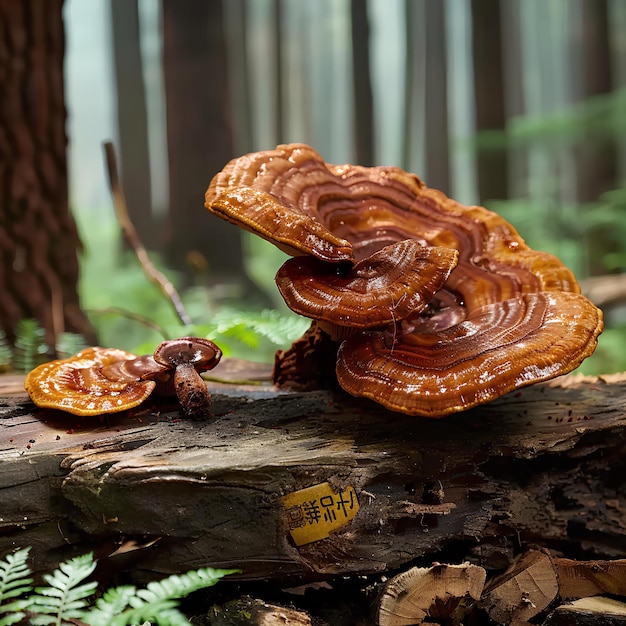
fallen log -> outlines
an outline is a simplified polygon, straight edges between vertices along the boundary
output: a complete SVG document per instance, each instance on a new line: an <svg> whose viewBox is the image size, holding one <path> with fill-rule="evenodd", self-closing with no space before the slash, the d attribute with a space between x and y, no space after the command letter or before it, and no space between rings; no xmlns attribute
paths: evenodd
<svg viewBox="0 0 626 626"><path fill-rule="evenodd" d="M209 383L214 418L206 422L184 419L175 404L152 405L129 413L92 420L36 409L23 393L10 394L5 383L0 401L0 555L31 544L34 570L52 568L65 558L91 550L146 578L206 566L241 569L240 578L311 579L388 571L410 564L473 562L492 572L505 569L531 543L566 558L611 559L622 557L626 549L625 488L622 478L626 463L626 376L584 379L572 376L526 388L485 406L440 420L407 417L336 391L298 393L278 392L268 385Z"/></svg>

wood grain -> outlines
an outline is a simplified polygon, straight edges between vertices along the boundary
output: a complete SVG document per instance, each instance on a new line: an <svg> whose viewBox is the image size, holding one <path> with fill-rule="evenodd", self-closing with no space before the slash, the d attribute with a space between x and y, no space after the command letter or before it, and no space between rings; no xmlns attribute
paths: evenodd
<svg viewBox="0 0 626 626"><path fill-rule="evenodd" d="M68 556L93 549L100 558L118 551L117 561L149 576L205 566L241 568L241 578L315 578L392 570L417 559L450 562L467 558L491 571L508 566L530 543L552 549L564 557L615 558L623 555L626 544L624 468L626 456L626 376L609 379L568 377L528 388L480 408L437 421L396 414L338 392L279 393L267 384L246 385L209 382L214 418L208 421L185 420L175 405L155 405L124 415L87 419L36 409L23 394L0 397L0 553L33 544L34 567L47 567ZM298 547L292 541L281 499L288 493L328 481L337 492L353 486L361 507L354 520L322 540ZM240 367L237 377L247 378Z"/></svg>

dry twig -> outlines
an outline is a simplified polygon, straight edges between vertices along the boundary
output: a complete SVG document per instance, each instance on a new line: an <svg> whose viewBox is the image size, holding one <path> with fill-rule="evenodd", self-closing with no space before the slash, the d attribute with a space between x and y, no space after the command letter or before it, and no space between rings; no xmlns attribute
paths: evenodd
<svg viewBox="0 0 626 626"><path fill-rule="evenodd" d="M158 286L171 303L182 324L187 325L193 324L191 318L186 310L178 292L168 278L154 266L141 242L128 213L126 201L122 186L119 179L115 149L112 142L108 141L103 144L105 153L110 185L116 216L126 240L133 249L142 268L149 280Z"/></svg>

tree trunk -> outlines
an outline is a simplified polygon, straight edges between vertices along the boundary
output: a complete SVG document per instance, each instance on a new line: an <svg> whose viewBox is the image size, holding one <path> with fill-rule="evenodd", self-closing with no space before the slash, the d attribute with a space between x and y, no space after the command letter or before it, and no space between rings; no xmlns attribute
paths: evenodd
<svg viewBox="0 0 626 626"><path fill-rule="evenodd" d="M582 11L581 38L578 43L582 51L583 58L582 77L582 99L610 93L613 87L611 63L607 0L596 0L596 2L582 2L581 7ZM622 182L617 179L617 148L616 137L619 133L606 134L590 131L583 136L578 149L578 188L580 201L595 203L603 193L618 188ZM596 229L587 232L590 264L589 271L590 275L605 274L608 268L602 263L603 259L611 253L620 253L623 249L623 242L609 231ZM594 211L593 205L586 211Z"/></svg>
<svg viewBox="0 0 626 626"><path fill-rule="evenodd" d="M425 89L421 97L425 99L425 114L426 126L425 130L426 170L423 177L428 186L441 190L450 195L449 147L446 63L445 28L445 18L446 2L428 2L424 5L426 29L426 42Z"/></svg>
<svg viewBox="0 0 626 626"><path fill-rule="evenodd" d="M374 166L374 127L373 100L370 67L370 34L367 10L367 4L365 0L351 0L351 21L354 97L354 130L356 163L365 166Z"/></svg>
<svg viewBox="0 0 626 626"><path fill-rule="evenodd" d="M124 188L129 214L144 246L149 249L155 249L158 240L156 228L152 218L151 184L146 97L144 83L140 45L138 4L137 0L111 0L112 29L117 101L117 113L119 136L119 152L121 164L121 178Z"/></svg>
<svg viewBox="0 0 626 626"><path fill-rule="evenodd" d="M163 0L164 47L163 51L166 98L170 195L169 222L167 236L167 256L171 266L189 274L188 256L190 252L200 253L208 260L209 283L239 283L244 275L240 232L227 223L212 216L204 208L204 193L212 178L233 156L229 87L221 1L189 0Z"/></svg>
<svg viewBox="0 0 626 626"><path fill-rule="evenodd" d="M79 238L68 207L64 90L63 75L64 36L62 18L62 0L52 0L48 2L0 0L0 26L4 35L0 39L0 72L2 76L0 159L2 165L0 215L0 327L12 342L18 320L32 317L46 330L46 342L53 348L60 331L82 332L90 341L95 341L93 330L80 308L77 292Z"/></svg>
<svg viewBox="0 0 626 626"><path fill-rule="evenodd" d="M473 61L474 65L474 83L477 132L486 131L504 131L506 121L505 102L504 95L502 25L500 0L472 0ZM481 204L494 199L506 199L508 195L508 166L505 147L497 149L483 150L478 151L478 183L479 197Z"/></svg>
<svg viewBox="0 0 626 626"><path fill-rule="evenodd" d="M626 546L624 470L626 463L626 376L614 380L566 378L529 387L485 406L440 421L404 416L339 392L284 393L264 385L209 383L214 418L207 422L184 419L173 404L150 405L128 414L88 419L37 409L21 394L8 398L5 387L0 419L5 434L0 453L0 481L3 505L0 526L0 555L19 546L35 545L32 556L36 568L47 567L70 555L95 549L97 556L108 556L122 545L147 546L132 552L135 575L185 571L192 566L240 567L242 579L318 579L393 570L407 565L470 561L485 568L489 576L509 566L531 543L572 559L615 559L623 556Z"/></svg>

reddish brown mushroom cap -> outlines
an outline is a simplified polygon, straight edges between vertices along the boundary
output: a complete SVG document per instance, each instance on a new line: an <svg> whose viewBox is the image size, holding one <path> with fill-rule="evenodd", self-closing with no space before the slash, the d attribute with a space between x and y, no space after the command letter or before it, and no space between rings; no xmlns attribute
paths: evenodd
<svg viewBox="0 0 626 626"><path fill-rule="evenodd" d="M337 374L340 385L351 394L370 398L395 411L432 417L440 417L478 405L520 387L557 376L572 370L594 351L602 323L601 312L582 295L562 292L545 292L528 294L472 310L464 321L437 332L415 332L394 337L388 332L366 332L355 335L343 342L338 351Z"/></svg>
<svg viewBox="0 0 626 626"><path fill-rule="evenodd" d="M215 343L207 339L192 337L185 337L179 339L167 341L160 344L155 351L154 356L156 362L173 370L173 380L175 392L186 414L193 417L207 417L210 397L205 381L201 377L199 372L210 370L217 365L223 353Z"/></svg>
<svg viewBox="0 0 626 626"><path fill-rule="evenodd" d="M212 341L204 338L192 337L184 337L178 339L162 342L156 349L154 353L154 360L159 364L170 368L174 368L180 364L190 364L199 372L207 371L215 367L220 361L222 353L219 347Z"/></svg>
<svg viewBox="0 0 626 626"><path fill-rule="evenodd" d="M393 322L404 319L413 313L421 311L442 287L457 263L458 253L454 250L439 247L425 246L414 240L405 240L388 246L350 267L327 263L313 257L296 257L285 262L276 275L276 284L287 305L295 312L309 318L358 329L380 327Z"/></svg>
<svg viewBox="0 0 626 626"><path fill-rule="evenodd" d="M123 379L119 380L112 379L103 374L101 369L119 362L134 360L137 356L118 349L91 347L67 359L58 360L43 364L30 372L25 379L25 388L31 398L36 405L43 408L59 409L76 415L87 416L123 411L138 406L149 396L155 386L156 382Z"/></svg>
<svg viewBox="0 0 626 626"><path fill-rule="evenodd" d="M389 245L405 240L458 251L458 263L421 313L419 308L381 332L361 331L341 345L337 367L338 381L348 392L374 399L395 410L435 417L489 401L514 388L571 371L593 352L602 326L601 312L583 297L572 273L555 256L530 249L512 226L501 217L482 207L463 205L428 187L416 176L398 168L327 164L312 148L301 144L281 145L274 150L249 154L232 161L213 179L206 195L206 206L217 215L257 233L294 255L308 254L328 263L354 259L355 265ZM280 290L300 313L322 320L336 315L323 301L335 299L319 293L316 280L304 281L305 269L315 267L327 278L337 270L319 263L295 260L287 262L279 277ZM280 369L283 362L297 368L300 351L283 353L275 366L275 380L289 385ZM291 288L281 280L292 268L299 286ZM300 292L313 292L313 306L301 306ZM412 395L426 395L424 400L411 400Z"/></svg>

